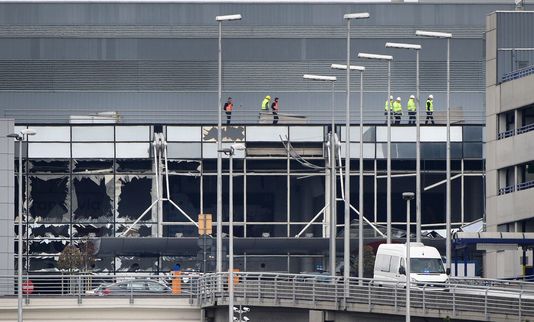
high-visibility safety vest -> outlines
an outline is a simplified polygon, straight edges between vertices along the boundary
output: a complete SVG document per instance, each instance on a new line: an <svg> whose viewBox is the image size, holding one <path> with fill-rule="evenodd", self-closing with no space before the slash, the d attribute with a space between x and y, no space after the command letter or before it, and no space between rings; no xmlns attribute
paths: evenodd
<svg viewBox="0 0 534 322"><path fill-rule="evenodd" d="M262 103L261 108L261 110L268 110L269 108L269 102L270 100L266 98L265 98Z"/></svg>
<svg viewBox="0 0 534 322"><path fill-rule="evenodd" d="M233 103L226 103L224 109L225 111L230 112L232 111L233 107Z"/></svg>
<svg viewBox="0 0 534 322"><path fill-rule="evenodd" d="M385 109L384 109L387 113L388 109L388 101L386 101L385 104ZM390 99L389 104L389 108L391 111L392 107L392 102Z"/></svg>
<svg viewBox="0 0 534 322"><path fill-rule="evenodd" d="M400 102L395 101L393 104L393 112L396 113L402 113L402 106Z"/></svg>
<svg viewBox="0 0 534 322"><path fill-rule="evenodd" d="M407 110L410 112L414 112L416 111L416 107L415 100L413 99L409 99L407 105Z"/></svg>
<svg viewBox="0 0 534 322"><path fill-rule="evenodd" d="M434 110L433 104L433 100L427 99L426 104L426 110L429 112L433 112Z"/></svg>

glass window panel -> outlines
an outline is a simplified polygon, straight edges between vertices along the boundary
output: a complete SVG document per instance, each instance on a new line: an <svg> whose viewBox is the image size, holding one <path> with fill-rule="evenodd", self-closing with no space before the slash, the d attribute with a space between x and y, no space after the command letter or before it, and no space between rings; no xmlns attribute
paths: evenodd
<svg viewBox="0 0 534 322"><path fill-rule="evenodd" d="M115 129L116 141L150 141L150 126L116 126Z"/></svg>
<svg viewBox="0 0 534 322"><path fill-rule="evenodd" d="M201 143L168 143L167 148L168 158L202 158L201 147Z"/></svg>
<svg viewBox="0 0 534 322"><path fill-rule="evenodd" d="M447 131L445 126L421 126L421 142L446 142L447 138ZM450 136L451 142L462 142L462 127L458 126L451 126L450 131Z"/></svg>
<svg viewBox="0 0 534 322"><path fill-rule="evenodd" d="M416 157L416 147L415 143L391 143L391 159L411 159ZM376 148L376 157L379 159L387 159L387 143L377 143ZM421 156L423 159L423 152L421 152Z"/></svg>
<svg viewBox="0 0 534 322"><path fill-rule="evenodd" d="M291 126L289 130L290 130L290 141L295 142L324 142L324 126Z"/></svg>
<svg viewBox="0 0 534 322"><path fill-rule="evenodd" d="M31 126L30 128L36 131L36 134L28 136L28 141L32 142L33 141L47 141L70 142L70 127L66 126Z"/></svg>
<svg viewBox="0 0 534 322"><path fill-rule="evenodd" d="M149 158L150 154L150 143L116 143L116 158Z"/></svg>
<svg viewBox="0 0 534 322"><path fill-rule="evenodd" d="M464 143L463 146L463 150L464 158L481 159L483 158L483 143Z"/></svg>
<svg viewBox="0 0 534 322"><path fill-rule="evenodd" d="M124 175L122 176L117 176L116 187L116 218L118 222L134 222L146 209L150 207L153 202L152 198L153 182L153 177L149 176ZM142 221L157 221L156 214L156 205L142 217Z"/></svg>
<svg viewBox="0 0 534 322"><path fill-rule="evenodd" d="M167 141L184 142L201 142L201 135L202 127L198 126L167 126Z"/></svg>
<svg viewBox="0 0 534 322"><path fill-rule="evenodd" d="M245 140L245 126L223 126L221 130L222 142L241 142ZM203 137L203 141L216 142L217 138L217 126L206 126L202 128ZM248 132L248 126L247 129Z"/></svg>
<svg viewBox="0 0 534 322"><path fill-rule="evenodd" d="M70 203L69 201L68 180L68 176L29 176L29 221L50 222L61 222L70 221L69 207Z"/></svg>
<svg viewBox="0 0 534 322"><path fill-rule="evenodd" d="M375 127L373 126L364 126L363 129L363 138L364 142L375 142L376 138ZM351 142L359 142L360 138L360 127L358 126L351 126L350 129ZM346 133L345 126L341 126L341 141L343 142L345 141Z"/></svg>
<svg viewBox="0 0 534 322"><path fill-rule="evenodd" d="M401 127L391 126L391 142L416 142L416 127ZM376 128L377 142L387 142L387 127L383 126ZM352 137L352 130L351 135Z"/></svg>
<svg viewBox="0 0 534 322"><path fill-rule="evenodd" d="M32 173L68 173L70 166L69 160L30 160L29 163L29 172Z"/></svg>
<svg viewBox="0 0 534 322"><path fill-rule="evenodd" d="M248 126L246 130L246 140L253 142L279 142L281 141L280 137L285 140L288 135L288 128L284 126Z"/></svg>
<svg viewBox="0 0 534 322"><path fill-rule="evenodd" d="M99 174L112 173L113 171L113 160L107 160L103 159L97 160L89 160L73 159L73 173L95 174Z"/></svg>
<svg viewBox="0 0 534 322"><path fill-rule="evenodd" d="M464 141L478 142L482 142L483 140L483 127L479 126L464 126L463 129L463 137Z"/></svg>
<svg viewBox="0 0 534 322"><path fill-rule="evenodd" d="M63 250L68 242L68 240L56 240L43 239L39 240L29 240L29 251L31 255L59 255Z"/></svg>
<svg viewBox="0 0 534 322"><path fill-rule="evenodd" d="M30 256L29 261L30 269L31 271L46 272L56 272L58 271L57 266L57 257L53 256ZM40 291L44 293L45 290Z"/></svg>
<svg viewBox="0 0 534 322"><path fill-rule="evenodd" d="M72 141L86 141L90 142L95 141L114 141L114 126L72 126Z"/></svg>
<svg viewBox="0 0 534 322"><path fill-rule="evenodd" d="M364 143L363 146L363 154L364 158L369 158L374 159L375 157L375 144L373 143ZM350 154L351 158L359 158L360 156L360 144L358 143L351 143L350 150ZM343 159L345 156L345 144L341 144L341 155Z"/></svg>
<svg viewBox="0 0 534 322"><path fill-rule="evenodd" d="M29 143L29 158L70 158L70 143Z"/></svg>
<svg viewBox="0 0 534 322"><path fill-rule="evenodd" d="M203 148L203 158L217 158L217 144L215 143L204 143L202 144ZM234 156L234 158L238 159L246 157L245 156L245 150L236 150ZM223 143L222 146L223 149L229 148L235 143ZM223 158L229 158L228 156L223 153Z"/></svg>
<svg viewBox="0 0 534 322"><path fill-rule="evenodd" d="M114 184L114 175L109 175L105 176L101 175L88 175L86 176L77 176L73 177L72 205L73 221L78 222L113 222L113 208Z"/></svg>
<svg viewBox="0 0 534 322"><path fill-rule="evenodd" d="M287 221L287 176L247 176L247 222L283 222Z"/></svg>
<svg viewBox="0 0 534 322"><path fill-rule="evenodd" d="M114 158L114 143L72 143L72 158Z"/></svg>
<svg viewBox="0 0 534 322"><path fill-rule="evenodd" d="M446 157L446 143L421 143L421 159L445 159Z"/></svg>
<svg viewBox="0 0 534 322"><path fill-rule="evenodd" d="M169 176L169 191L171 200L179 207L190 217L195 221L197 221L200 210L200 177L184 176ZM163 215L164 221L177 222L189 222L189 220L175 207L169 202L165 202L163 206ZM164 182L164 186L166 186L166 182Z"/></svg>

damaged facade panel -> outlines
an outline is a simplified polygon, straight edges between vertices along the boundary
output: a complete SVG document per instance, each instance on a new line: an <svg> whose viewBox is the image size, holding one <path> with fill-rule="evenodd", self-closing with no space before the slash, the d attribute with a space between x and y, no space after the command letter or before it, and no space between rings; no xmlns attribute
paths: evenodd
<svg viewBox="0 0 534 322"><path fill-rule="evenodd" d="M86 160L74 159L73 162L73 168L72 173L93 174L109 174L113 173L113 160L109 159L90 160Z"/></svg>
<svg viewBox="0 0 534 322"><path fill-rule="evenodd" d="M175 175L169 177L169 183L170 199L180 206L180 208L194 220L198 221L198 213L200 213L200 178L196 177ZM185 216L169 202L165 202L163 205L163 220L167 222L189 222ZM166 183L164 180L164 190L166 187Z"/></svg>
<svg viewBox="0 0 534 322"><path fill-rule="evenodd" d="M33 160L29 162L28 169L30 173L41 173L45 174L62 173L68 173L70 169L70 164L69 160Z"/></svg>
<svg viewBox="0 0 534 322"><path fill-rule="evenodd" d="M149 257L127 256L119 256L115 258L115 270L122 272L149 272L158 271L158 257Z"/></svg>
<svg viewBox="0 0 534 322"><path fill-rule="evenodd" d="M245 126L223 126L221 130L222 140L224 142L241 142L245 141ZM205 142L217 142L218 126L205 126L202 128L203 140Z"/></svg>
<svg viewBox="0 0 534 322"><path fill-rule="evenodd" d="M131 237L153 237L152 234L152 230L154 225L150 224L137 224L128 232L128 236ZM116 228L116 236L119 236L129 228L129 225L124 224L126 225L117 225Z"/></svg>
<svg viewBox="0 0 534 322"><path fill-rule="evenodd" d="M58 238L56 239L68 238L70 237L69 228L69 224L29 224L29 238L52 238L50 239Z"/></svg>
<svg viewBox="0 0 534 322"><path fill-rule="evenodd" d="M29 212L29 221L42 222L65 222L70 221L69 204L69 180L68 176L58 175L49 175L45 176L29 176L28 194L29 194L28 202Z"/></svg>
<svg viewBox="0 0 534 322"><path fill-rule="evenodd" d="M87 176L74 176L72 180L72 213L74 222L96 222L105 223L113 221L113 213L114 179L113 175L89 175Z"/></svg>
<svg viewBox="0 0 534 322"><path fill-rule="evenodd" d="M95 237L109 237L113 236L114 226L113 224L92 224L76 224L72 225L72 238Z"/></svg>

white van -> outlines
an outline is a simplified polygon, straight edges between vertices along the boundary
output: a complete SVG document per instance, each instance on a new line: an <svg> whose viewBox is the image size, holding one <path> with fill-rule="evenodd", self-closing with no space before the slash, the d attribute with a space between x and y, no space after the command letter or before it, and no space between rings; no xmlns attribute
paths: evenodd
<svg viewBox="0 0 534 322"><path fill-rule="evenodd" d="M421 243L411 243L410 252L411 262L411 282L421 285L432 285L432 283L446 283L448 280L448 276L444 267L440 253L436 248L425 245ZM381 244L378 249L375 261L374 272L374 281L380 285L401 282L406 282L405 264L406 262L406 244Z"/></svg>

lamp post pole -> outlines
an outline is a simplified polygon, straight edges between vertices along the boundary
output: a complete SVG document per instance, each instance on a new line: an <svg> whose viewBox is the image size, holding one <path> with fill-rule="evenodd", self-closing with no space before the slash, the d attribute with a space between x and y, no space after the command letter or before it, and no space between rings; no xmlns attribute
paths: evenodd
<svg viewBox="0 0 534 322"><path fill-rule="evenodd" d="M233 322L234 314L233 315L234 299L234 282L233 278L234 264L234 254L233 237L234 239L233 230L233 158L235 150L231 146L229 156L229 174L230 178L229 187L229 278L228 282L229 298L229 322Z"/></svg>
<svg viewBox="0 0 534 322"><path fill-rule="evenodd" d="M369 13L355 13L353 14L345 14L344 18L347 22L347 33L346 56L346 120L345 129L346 133L345 146L345 189L344 212L344 251L343 255L344 269L344 279L347 280L350 276L350 200L351 202L350 193L350 73L351 67L347 68L350 64L350 39L351 19L365 19L369 17ZM360 227L361 225L362 207L360 206ZM361 247L360 249L359 258L362 259ZM360 193L362 190L363 186L359 185ZM360 117L360 129L362 125ZM364 276L359 274L360 278ZM360 162L360 169L362 166Z"/></svg>
<svg viewBox="0 0 534 322"><path fill-rule="evenodd" d="M335 140L334 103L334 85L337 78L333 76L327 76L304 74L303 78L308 80L317 81L327 81L331 82L332 119L329 147L330 151L330 198L329 202L330 206L329 249L329 268L331 276L335 276L336 250L336 233L335 216L336 196L335 157Z"/></svg>
<svg viewBox="0 0 534 322"><path fill-rule="evenodd" d="M217 227L216 231L217 235L216 246L216 273L222 273L222 258L223 254L222 247L222 153L222 131L221 127L222 93L222 22L229 21L241 20L242 18L240 14L235 14L233 15L217 16L216 20L218 23L218 90L217 131L217 192L217 205L216 209L217 213Z"/></svg>
<svg viewBox="0 0 534 322"><path fill-rule="evenodd" d="M23 161L22 157L23 143L24 139L28 136L36 134L35 130L29 129L24 129L18 133L12 133L7 135L7 137L15 139L18 143L19 148L18 163L18 239L17 237L18 245L18 267L17 274L18 272L17 291L17 312L18 322L23 322L23 283L22 279L23 267L23 203L23 191L22 187L23 167L22 165Z"/></svg>
<svg viewBox="0 0 534 322"><path fill-rule="evenodd" d="M407 225L406 234L406 273L405 271L406 279L406 322L410 322L411 317L410 310L410 305L411 271L411 255L410 257L411 238L410 227L411 229L410 208L410 203L414 196L414 192L404 192L403 195L403 199L407 201L406 216L406 221Z"/></svg>
<svg viewBox="0 0 534 322"><path fill-rule="evenodd" d="M451 264L451 174L450 165L451 161L450 150L450 40L452 37L452 33L425 31L417 30L416 35L418 36L447 39L447 94L446 99L447 103L446 116L446 129L447 134L446 153L446 267L450 272Z"/></svg>
<svg viewBox="0 0 534 322"><path fill-rule="evenodd" d="M388 73L387 82L388 92L386 101L388 109L387 112L387 179L387 243L391 243L391 104L390 100L391 92L391 61L393 60L393 56L389 55L379 55L375 54L359 53L358 56L360 58L372 59L377 60L384 60L388 62Z"/></svg>
<svg viewBox="0 0 534 322"><path fill-rule="evenodd" d="M420 242L421 238L421 214L420 199L421 191L420 168L420 119L419 110L420 106L419 102L420 98L419 89L419 54L421 49L421 45L417 44L396 43L392 43L388 42L385 46L388 48L407 49L411 50L415 50L416 54L416 230L417 242Z"/></svg>

